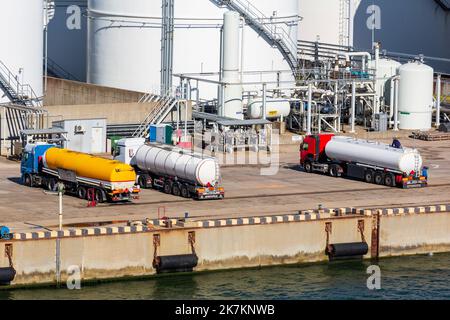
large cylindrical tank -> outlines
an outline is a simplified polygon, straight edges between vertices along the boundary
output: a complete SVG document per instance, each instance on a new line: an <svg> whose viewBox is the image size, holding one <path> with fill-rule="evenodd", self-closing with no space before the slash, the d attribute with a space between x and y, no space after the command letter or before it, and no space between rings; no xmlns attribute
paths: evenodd
<svg viewBox="0 0 450 320"><path fill-rule="evenodd" d="M3 44L0 56L0 60L18 80L22 84L30 84L37 97L43 97L43 29L44 25L43 4L42 0L35 1L23 0L15 0L13 1L3 1L1 5L0 18L0 38ZM3 92L0 91L0 102L8 102L7 98L3 98ZM5 72L3 65L2 67L3 74Z"/></svg>
<svg viewBox="0 0 450 320"><path fill-rule="evenodd" d="M49 67L49 73L72 80L86 81L86 63L87 51L86 47L87 41L87 23L86 12L88 0L75 0L71 1L65 0L54 0L55 6L55 13L48 26L48 47ZM59 67L52 65L56 63Z"/></svg>
<svg viewBox="0 0 450 320"><path fill-rule="evenodd" d="M399 69L400 80L399 85L399 103L398 107L399 113L399 128L407 130L427 130L431 129L432 119L433 95L433 83L434 69L420 62L412 62L402 65Z"/></svg>
<svg viewBox="0 0 450 320"><path fill-rule="evenodd" d="M161 0L89 0L88 9L88 81L96 84L138 91L149 91L159 92L161 61ZM173 73L219 72L220 60L220 29L223 23L223 15L227 8L219 8L209 0L191 0L187 1L175 1L174 8L175 22L174 38ZM247 25L244 32L244 71L265 70L289 70L289 66L279 51L264 40ZM249 0L256 9L258 14L264 14L266 21L273 20L279 31L282 27L290 37L290 46L296 46L297 25L283 22L295 20L298 13L298 0L288 0L278 3L271 0ZM218 85L199 82L199 96L206 99L217 98ZM245 75L244 81L277 81L277 73ZM287 72L278 77L283 81L294 81L293 75ZM261 85L244 87L245 90L261 89ZM174 77L174 86L178 85L179 79Z"/></svg>
<svg viewBox="0 0 450 320"><path fill-rule="evenodd" d="M235 119L243 120L242 89L239 70L240 68L239 61L240 53L239 49L240 41L240 17L239 13L233 11L229 11L224 14L223 41L223 76L222 81L228 83L224 88L224 105L223 116Z"/></svg>
<svg viewBox="0 0 450 320"><path fill-rule="evenodd" d="M135 0L88 0L88 43L87 80L91 83L106 86L142 92L158 91L160 80L160 47L161 31L160 27L161 7L161 1Z"/></svg>
<svg viewBox="0 0 450 320"><path fill-rule="evenodd" d="M134 169L129 165L114 160L110 160L83 153L76 152L65 149L60 149L55 147L47 150L43 158L43 163L45 167L54 170L62 169L75 172L78 177L94 179L112 183L128 183L130 189L135 184L136 176Z"/></svg>
<svg viewBox="0 0 450 320"><path fill-rule="evenodd" d="M209 184L214 185L220 178L219 167L217 161L212 158L207 158L182 152L181 150L169 150L155 146L147 145L143 145L138 150L135 157L137 166L142 170L148 171L156 174L173 176L190 182L204 186Z"/></svg>
<svg viewBox="0 0 450 320"><path fill-rule="evenodd" d="M267 99L266 104L266 119L273 119L282 117L286 118L290 114L290 110L291 110L289 101L282 99ZM251 101L248 105L246 114L249 119L261 119L263 115L263 102L261 98L257 100Z"/></svg>
<svg viewBox="0 0 450 320"><path fill-rule="evenodd" d="M415 149L408 148L398 149L382 143L356 139L350 137L334 136L327 144L325 148L325 153L330 159L334 160L357 163L366 164L403 172L408 174L412 171L418 172L422 166L422 158L419 152Z"/></svg>
<svg viewBox="0 0 450 320"><path fill-rule="evenodd" d="M369 66L372 69L377 69L376 72L377 85L376 90L377 93L380 98L384 97L384 101L386 105L390 105L390 91L392 84L391 78L397 75L402 64L400 62L390 59L382 58L377 61L372 60Z"/></svg>

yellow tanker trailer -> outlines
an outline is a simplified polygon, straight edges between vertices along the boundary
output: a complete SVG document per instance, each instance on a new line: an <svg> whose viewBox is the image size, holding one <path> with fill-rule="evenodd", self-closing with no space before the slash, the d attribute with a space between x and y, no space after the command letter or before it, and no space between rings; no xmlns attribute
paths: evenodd
<svg viewBox="0 0 450 320"><path fill-rule="evenodd" d="M65 187L66 192L72 193L83 199L87 199L90 191L94 193L96 202L113 201L125 201L137 198L140 190L135 184L136 178L136 173L132 167L123 163L65 149L61 149L49 144L32 144L26 146L21 167L23 184L30 186L42 186L52 190L56 190L58 182L63 182Z"/></svg>

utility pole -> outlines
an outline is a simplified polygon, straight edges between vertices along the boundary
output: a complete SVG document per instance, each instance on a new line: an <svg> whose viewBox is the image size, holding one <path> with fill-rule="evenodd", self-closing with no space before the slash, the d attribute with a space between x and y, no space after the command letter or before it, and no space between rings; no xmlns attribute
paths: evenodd
<svg viewBox="0 0 450 320"><path fill-rule="evenodd" d="M62 231L62 223L63 215L62 202L64 190L64 184L60 182L59 182L57 186L59 202L59 210L58 215L59 221L58 234L56 240L56 280L57 286L59 289L61 282L61 239L60 239Z"/></svg>

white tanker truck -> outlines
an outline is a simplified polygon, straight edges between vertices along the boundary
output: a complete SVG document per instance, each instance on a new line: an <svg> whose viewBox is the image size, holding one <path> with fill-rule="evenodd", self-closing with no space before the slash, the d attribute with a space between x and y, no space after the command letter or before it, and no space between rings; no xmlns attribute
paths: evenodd
<svg viewBox="0 0 450 320"><path fill-rule="evenodd" d="M405 188L412 187L422 187L427 185L427 168L423 166L423 160L418 150L410 148L397 148L381 143L373 141L369 141L342 136L335 136L332 134L320 134L306 137L300 147L300 162L306 172L316 172L327 173L334 177L345 176L362 180L366 182L389 186L393 187L398 186Z"/></svg>
<svg viewBox="0 0 450 320"><path fill-rule="evenodd" d="M220 185L221 180L219 164L215 158L207 157L172 146L154 143L146 144L145 139L139 138L130 138L118 140L116 150L115 159L130 165L134 167L137 175L137 182L141 188L152 188L161 190L168 194L201 200L204 199L220 199L224 198L224 189Z"/></svg>

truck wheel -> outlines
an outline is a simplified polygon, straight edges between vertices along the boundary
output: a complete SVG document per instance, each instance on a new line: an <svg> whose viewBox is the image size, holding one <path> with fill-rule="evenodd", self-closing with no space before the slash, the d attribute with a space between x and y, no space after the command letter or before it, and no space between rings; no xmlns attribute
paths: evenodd
<svg viewBox="0 0 450 320"><path fill-rule="evenodd" d="M329 175L333 177L338 177L338 167L335 165L331 165L329 171Z"/></svg>
<svg viewBox="0 0 450 320"><path fill-rule="evenodd" d="M386 186L392 187L395 186L395 178L393 174L392 173L388 173L387 175L386 173L385 179L384 181Z"/></svg>
<svg viewBox="0 0 450 320"><path fill-rule="evenodd" d="M375 175L374 180L375 184L382 185L384 184L384 179L385 181L383 173L378 171L378 172L375 173Z"/></svg>
<svg viewBox="0 0 450 320"><path fill-rule="evenodd" d="M140 187L146 189L148 188L147 184L147 180L145 176L141 175L140 177L139 175L138 183Z"/></svg>
<svg viewBox="0 0 450 320"><path fill-rule="evenodd" d="M33 181L31 175L27 174L24 177L24 185L29 187L33 187Z"/></svg>
<svg viewBox="0 0 450 320"><path fill-rule="evenodd" d="M78 187L77 194L77 196L81 199L87 199L87 192L85 188L83 187Z"/></svg>
<svg viewBox="0 0 450 320"><path fill-rule="evenodd" d="M182 186L181 189L181 196L185 198L189 198L190 196L190 194L186 186Z"/></svg>
<svg viewBox="0 0 450 320"><path fill-rule="evenodd" d="M47 187L49 191L57 191L57 180L55 178L51 178L48 180Z"/></svg>
<svg viewBox="0 0 450 320"><path fill-rule="evenodd" d="M311 162L308 161L304 163L304 168L307 173L311 173L312 171L312 166Z"/></svg>
<svg viewBox="0 0 450 320"><path fill-rule="evenodd" d="M167 194L171 194L172 192L172 188L171 184L166 182L164 185L164 192Z"/></svg>
<svg viewBox="0 0 450 320"><path fill-rule="evenodd" d="M95 192L95 201L98 203L103 203L105 201L104 192L102 190L98 189L96 189Z"/></svg>
<svg viewBox="0 0 450 320"><path fill-rule="evenodd" d="M179 189L178 185L175 184L172 189L172 193L173 195L178 197L179 195L180 197L180 187Z"/></svg>
<svg viewBox="0 0 450 320"><path fill-rule="evenodd" d="M370 169L368 171L367 169L364 175L364 178L365 182L369 183L373 183L374 179L374 171Z"/></svg>

